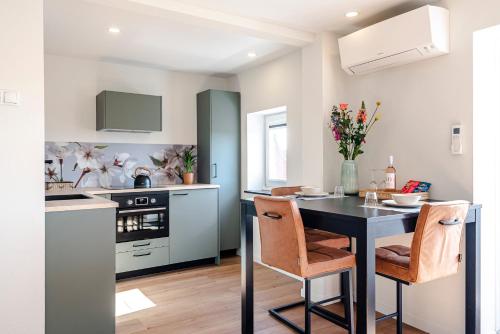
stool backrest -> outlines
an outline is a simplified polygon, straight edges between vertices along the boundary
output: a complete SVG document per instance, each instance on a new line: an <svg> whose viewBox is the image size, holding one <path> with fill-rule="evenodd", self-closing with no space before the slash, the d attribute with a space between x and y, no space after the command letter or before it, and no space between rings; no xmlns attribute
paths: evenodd
<svg viewBox="0 0 500 334"><path fill-rule="evenodd" d="M262 262L268 265L302 277L307 267L307 253L303 223L296 202L290 199L278 197L264 196L256 196L254 199L259 223L261 243L261 254Z"/></svg>
<svg viewBox="0 0 500 334"><path fill-rule="evenodd" d="M454 201L452 202L441 202L423 205L419 215L412 243L410 259L410 277L412 282L419 283L429 281L457 273L461 256L460 253L460 245L463 232L464 223L469 207L469 203L464 201Z"/></svg>
<svg viewBox="0 0 500 334"><path fill-rule="evenodd" d="M295 195L296 192L300 192L301 190L301 186L289 186L287 187L276 187L271 189L271 195L274 196L284 196Z"/></svg>

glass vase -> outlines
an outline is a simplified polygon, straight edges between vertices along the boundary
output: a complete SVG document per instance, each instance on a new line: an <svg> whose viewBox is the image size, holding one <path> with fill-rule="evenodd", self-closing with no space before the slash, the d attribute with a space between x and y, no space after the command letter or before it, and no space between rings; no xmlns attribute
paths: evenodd
<svg viewBox="0 0 500 334"><path fill-rule="evenodd" d="M344 193L347 195L357 195L359 190L358 181L358 170L356 161L352 160L344 160L342 164L341 173L341 183L344 189Z"/></svg>

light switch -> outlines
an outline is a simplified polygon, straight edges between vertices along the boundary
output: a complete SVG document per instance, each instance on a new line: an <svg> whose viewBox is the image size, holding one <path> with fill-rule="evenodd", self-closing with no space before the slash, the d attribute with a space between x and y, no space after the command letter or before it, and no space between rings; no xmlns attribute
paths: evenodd
<svg viewBox="0 0 500 334"><path fill-rule="evenodd" d="M18 91L10 90L5 90L3 93L3 98L2 100L3 104L12 105L19 105L19 93Z"/></svg>

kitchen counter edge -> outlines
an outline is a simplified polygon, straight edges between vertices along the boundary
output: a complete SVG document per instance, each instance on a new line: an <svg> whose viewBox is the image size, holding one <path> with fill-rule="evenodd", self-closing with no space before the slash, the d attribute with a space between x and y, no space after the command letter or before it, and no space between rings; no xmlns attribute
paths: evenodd
<svg viewBox="0 0 500 334"><path fill-rule="evenodd" d="M182 184L178 185L172 185L152 188L132 189L116 189L94 188L83 188L70 191L66 191L46 193L46 195L65 194L83 194L92 198L88 199L80 199L56 201L45 201L45 213L55 212L74 211L98 209L114 208L118 207L118 203L99 196L98 195L108 194L152 192L164 191L183 190L205 189L216 188L220 188L220 185L208 184L201 184L185 185Z"/></svg>
<svg viewBox="0 0 500 334"><path fill-rule="evenodd" d="M112 194L126 193L145 192L171 191L176 190L190 190L201 189L220 188L220 186L215 184L193 184L191 185L178 184L174 185L168 185L160 187L147 188L125 189L117 189L95 188L82 188L82 191L93 195Z"/></svg>

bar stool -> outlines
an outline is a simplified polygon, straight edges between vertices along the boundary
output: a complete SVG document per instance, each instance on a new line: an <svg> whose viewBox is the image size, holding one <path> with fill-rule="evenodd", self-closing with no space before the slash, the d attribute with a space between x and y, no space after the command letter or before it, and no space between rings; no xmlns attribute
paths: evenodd
<svg viewBox="0 0 500 334"><path fill-rule="evenodd" d="M308 247L322 246L334 248L344 248L350 250L351 243L349 237L335 233L324 231L319 230L311 228L306 227L304 228L306 241ZM285 187L277 187L271 189L271 196L289 196L301 191L301 186L289 186Z"/></svg>
<svg viewBox="0 0 500 334"><path fill-rule="evenodd" d="M304 279L305 283L305 297L303 301L283 306L269 310L269 314L298 333L311 334L311 312L316 314L348 330L349 334L354 332L351 271L355 264L355 255L345 250L315 245L312 250L307 248L302 220L298 207L294 200L281 197L257 196L254 199L259 222L262 254L262 262L268 265ZM340 273L344 283L340 296L313 303L311 299L311 279ZM305 305L305 325L303 329L279 313L283 311L300 305ZM345 312L345 318L323 308L321 304L339 299L343 301Z"/></svg>
<svg viewBox="0 0 500 334"><path fill-rule="evenodd" d="M461 260L460 245L464 223L469 207L469 203L464 201L454 201L450 202L441 202L425 204L421 208L412 242L411 248L399 245L386 246L376 249L376 273L396 282L397 312L380 317L376 321L397 317L397 333L402 334L402 284L406 285L424 283L457 273Z"/></svg>

